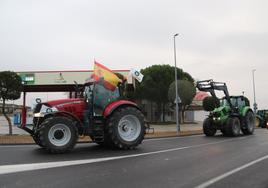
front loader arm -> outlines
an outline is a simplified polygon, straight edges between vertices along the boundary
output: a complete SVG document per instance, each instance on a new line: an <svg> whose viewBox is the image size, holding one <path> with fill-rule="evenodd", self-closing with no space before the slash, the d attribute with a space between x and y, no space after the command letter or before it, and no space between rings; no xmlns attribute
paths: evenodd
<svg viewBox="0 0 268 188"><path fill-rule="evenodd" d="M201 91L208 92L215 98L217 98L214 90L211 84L211 83L213 80L211 79L209 80L197 81L197 85L196 87Z"/></svg>
<svg viewBox="0 0 268 188"><path fill-rule="evenodd" d="M226 84L227 83L221 82L215 82L211 79L209 80L197 81L197 86L196 86L200 91L209 92L213 96L211 97L217 98L216 93L215 95L215 90L223 91L227 100L230 105L231 109L232 107L232 106L228 90Z"/></svg>

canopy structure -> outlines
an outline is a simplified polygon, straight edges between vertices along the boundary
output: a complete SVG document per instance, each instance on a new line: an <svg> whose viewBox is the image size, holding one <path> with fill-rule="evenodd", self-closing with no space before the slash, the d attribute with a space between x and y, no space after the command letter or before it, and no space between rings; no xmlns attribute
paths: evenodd
<svg viewBox="0 0 268 188"><path fill-rule="evenodd" d="M75 71L69 70L67 71L32 71L16 72L21 77L23 84L23 98L22 121L22 126L25 126L26 122L26 112L27 114L26 105L26 94L29 92L69 92L69 98L77 97L77 94L75 88L76 85L75 82L81 87L89 77L90 78L93 72L92 70L81 70ZM126 77L128 84L132 84L133 81L131 76L129 76L129 70L113 70L113 72L119 73Z"/></svg>

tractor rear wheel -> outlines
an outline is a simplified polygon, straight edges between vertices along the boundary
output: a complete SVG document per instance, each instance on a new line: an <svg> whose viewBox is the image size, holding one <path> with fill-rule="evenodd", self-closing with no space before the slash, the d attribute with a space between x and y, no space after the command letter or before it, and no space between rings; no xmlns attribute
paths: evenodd
<svg viewBox="0 0 268 188"><path fill-rule="evenodd" d="M225 125L225 131L227 136L238 136L240 133L240 120L236 117L229 117L227 120L227 121Z"/></svg>
<svg viewBox="0 0 268 188"><path fill-rule="evenodd" d="M213 126L213 122L211 118L206 118L203 123L203 131L206 136L214 136L217 130L216 127Z"/></svg>
<svg viewBox="0 0 268 188"><path fill-rule="evenodd" d="M251 111L247 112L247 113L244 120L244 125L241 130L242 130L242 131L244 135L248 135L253 134L255 125L254 118L254 116L252 112Z"/></svg>
<svg viewBox="0 0 268 188"><path fill-rule="evenodd" d="M114 112L112 114L108 119L107 124L107 131L108 137L105 141L110 143L105 143L105 145L114 146L121 149L132 149L139 145L143 141L145 133L145 126L144 117L142 113L137 108L128 106L129 107L123 107L118 109Z"/></svg>
<svg viewBox="0 0 268 188"><path fill-rule="evenodd" d="M40 132L39 131L40 137L39 135L40 142L44 147L45 149L51 153L64 153L69 151L72 150L76 143L78 138L78 131L76 126L75 125L69 118L65 117L57 116L59 117L51 117L46 119L41 125Z"/></svg>

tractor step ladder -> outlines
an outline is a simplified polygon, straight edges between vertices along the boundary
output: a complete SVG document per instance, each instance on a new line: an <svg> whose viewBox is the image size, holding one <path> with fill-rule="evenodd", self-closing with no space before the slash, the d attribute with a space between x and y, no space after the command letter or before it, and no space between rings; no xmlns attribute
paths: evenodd
<svg viewBox="0 0 268 188"><path fill-rule="evenodd" d="M104 125L103 118L101 117L94 117L93 130L93 142L104 142Z"/></svg>

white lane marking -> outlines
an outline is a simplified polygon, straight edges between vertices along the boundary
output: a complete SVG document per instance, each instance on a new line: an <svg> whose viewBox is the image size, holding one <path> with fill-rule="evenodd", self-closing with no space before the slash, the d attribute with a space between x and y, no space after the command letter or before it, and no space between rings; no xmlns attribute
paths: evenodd
<svg viewBox="0 0 268 188"><path fill-rule="evenodd" d="M268 159L268 155L265 156L258 159L248 163L244 165L234 169L221 175L210 180L201 184L202 185L200 185L195 188L205 188L212 185L213 184L227 177L244 169L249 167L266 159Z"/></svg>
<svg viewBox="0 0 268 188"><path fill-rule="evenodd" d="M212 142L203 144L188 146L157 151L138 154L127 155L123 156L110 157L93 159L76 160L68 161L54 162L34 163L24 164L4 165L0 166L0 175L2 174L6 174L19 172L35 170L47 169L51 168L62 167L77 165L95 163L108 161L122 159L135 157L144 156L163 153L176 151L186 149L195 148L218 144L226 142L230 142L238 139L229 139L224 141Z"/></svg>

